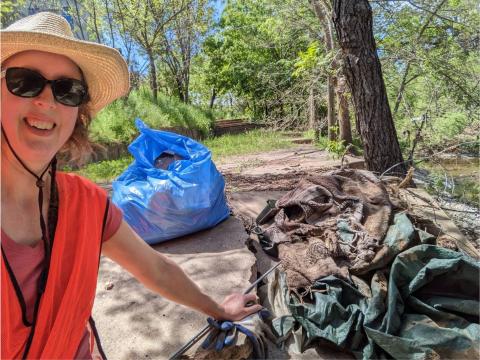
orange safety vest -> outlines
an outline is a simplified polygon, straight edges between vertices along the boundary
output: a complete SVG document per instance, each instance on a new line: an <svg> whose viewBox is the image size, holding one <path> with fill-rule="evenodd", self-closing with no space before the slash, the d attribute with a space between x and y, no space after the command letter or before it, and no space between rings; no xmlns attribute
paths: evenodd
<svg viewBox="0 0 480 360"><path fill-rule="evenodd" d="M14 281L7 270L7 265L1 255L1 359L21 358L31 335L32 325L34 330L27 358L70 359L74 357L91 315L95 295L100 255L102 234L108 209L107 193L93 183L78 176L58 172L56 178L59 202L58 217L46 286L38 306L38 313L33 324L27 326L22 318L22 306L16 293Z"/></svg>

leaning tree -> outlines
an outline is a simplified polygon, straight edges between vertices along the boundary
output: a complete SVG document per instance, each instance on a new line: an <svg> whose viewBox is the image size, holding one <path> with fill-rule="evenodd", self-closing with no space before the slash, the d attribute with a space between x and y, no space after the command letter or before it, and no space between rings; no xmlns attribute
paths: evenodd
<svg viewBox="0 0 480 360"><path fill-rule="evenodd" d="M400 149L383 79L380 61L377 55L372 26L372 10L367 0L333 0L332 20L334 24L344 63L344 72L353 97L356 117L356 125L364 146L364 156L367 169L378 173L382 173L397 164L401 164L392 169L392 173L405 174L406 169Z"/></svg>

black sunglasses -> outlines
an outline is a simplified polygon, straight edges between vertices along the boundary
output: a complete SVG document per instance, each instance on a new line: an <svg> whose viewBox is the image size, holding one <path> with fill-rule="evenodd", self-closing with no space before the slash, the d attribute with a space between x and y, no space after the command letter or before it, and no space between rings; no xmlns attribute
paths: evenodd
<svg viewBox="0 0 480 360"><path fill-rule="evenodd" d="M5 76L7 88L12 94L20 97L29 98L38 96L43 90L47 84L51 84L52 92L54 97L57 102L67 106L78 107L83 103L88 101L88 92L87 85L81 80L66 78L54 80L48 80L39 73L31 69L15 67L11 67L1 72L1 77Z"/></svg>

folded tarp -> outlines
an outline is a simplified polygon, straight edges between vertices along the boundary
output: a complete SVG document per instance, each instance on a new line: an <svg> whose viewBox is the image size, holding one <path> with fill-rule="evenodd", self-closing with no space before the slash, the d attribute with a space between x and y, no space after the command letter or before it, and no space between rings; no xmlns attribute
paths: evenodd
<svg viewBox="0 0 480 360"><path fill-rule="evenodd" d="M359 358L372 359L389 357L405 359L480 358L479 295L480 264L464 254L432 245L423 244L415 246L397 254L402 249L393 247L387 257L395 256L393 262L380 270L373 270L361 278L352 276L350 281L333 276L328 276L316 281L310 290L310 298L304 297L301 302L296 295L288 289L285 273L278 271L269 283L269 300L277 317L273 322L273 327L280 339L294 341L299 352L323 342L331 343ZM400 216L390 228L384 243L398 244L403 241L406 247L410 243L412 227L406 225L407 218Z"/></svg>

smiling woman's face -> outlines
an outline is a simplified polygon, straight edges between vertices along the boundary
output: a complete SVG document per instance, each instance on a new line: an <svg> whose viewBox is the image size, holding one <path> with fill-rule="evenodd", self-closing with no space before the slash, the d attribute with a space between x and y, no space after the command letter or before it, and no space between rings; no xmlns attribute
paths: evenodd
<svg viewBox="0 0 480 360"><path fill-rule="evenodd" d="M42 92L35 98L24 98L11 94L7 88L5 77L1 81L1 124L13 149L22 160L33 169L42 167L49 163L55 155L67 141L72 134L78 114L78 107L71 107L60 104L54 98L50 84L46 85ZM44 78L51 80L66 78L81 79L81 72L75 63L66 57L61 55L37 51L27 51L15 55L6 60L2 65L2 71L11 67L20 67L29 69L39 72ZM6 152L11 153L2 137L2 157Z"/></svg>

